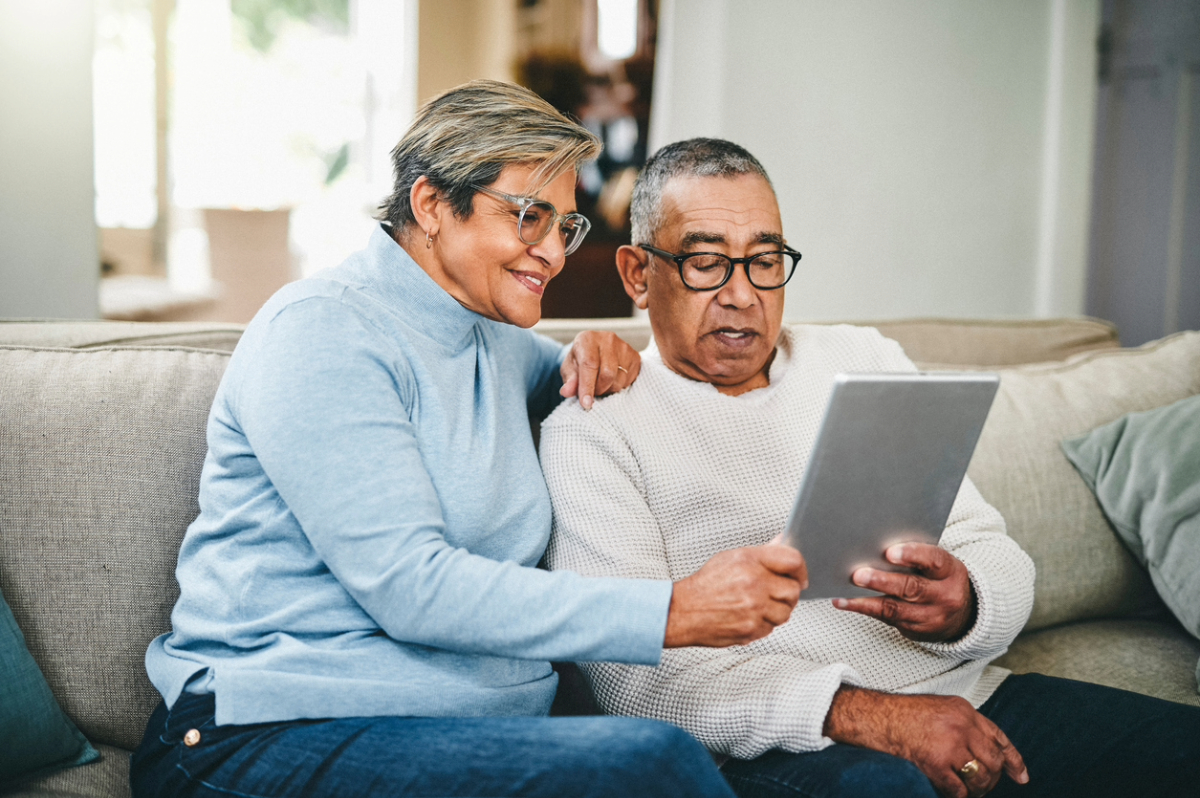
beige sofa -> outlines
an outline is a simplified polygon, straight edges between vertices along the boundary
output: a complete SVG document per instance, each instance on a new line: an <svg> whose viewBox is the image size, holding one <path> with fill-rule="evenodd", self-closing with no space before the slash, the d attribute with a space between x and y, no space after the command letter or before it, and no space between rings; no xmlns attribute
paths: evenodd
<svg viewBox="0 0 1200 798"><path fill-rule="evenodd" d="M59 703L102 754L100 761L7 789L16 796L128 796L128 758L158 697L142 670L148 640L166 629L177 590L173 575L179 540L198 511L196 499L208 407L242 328L234 325L85 322L28 323L0 322L0 587ZM1008 667L1095 681L1200 706L1194 674L1200 646L1165 613L1146 576L1113 536L1092 496L1058 449L1058 441L1129 413L1200 393L1200 333L1184 333L1135 350L1119 349L1115 329L1094 320L972 322L915 320L876 324L921 363L935 368L998 368L1003 384L970 470L977 485L1008 519L1009 530L1038 565L1037 600L1028 628L1001 662ZM640 320L549 321L540 325L546 333L567 341L583 327L609 326L641 346L649 330ZM566 677L560 711L578 711L587 698L570 692L576 682Z"/></svg>

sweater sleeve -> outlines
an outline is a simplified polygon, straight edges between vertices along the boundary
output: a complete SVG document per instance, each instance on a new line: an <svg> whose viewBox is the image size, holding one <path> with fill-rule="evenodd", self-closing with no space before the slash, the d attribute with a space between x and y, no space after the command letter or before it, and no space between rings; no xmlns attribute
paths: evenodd
<svg viewBox="0 0 1200 798"><path fill-rule="evenodd" d="M460 652L540 660L614 658L626 662L657 663L664 633L671 584L664 582L584 578L497 561L448 544L440 498L425 465L407 407L415 400L405 364L371 324L333 302L312 298L288 306L271 320L250 360L239 365L239 383L232 397L237 422L278 498L277 512L292 512L319 558L355 601L394 639Z"/></svg>
<svg viewBox="0 0 1200 798"><path fill-rule="evenodd" d="M1033 606L1035 570L1032 560L1007 534L1002 516L984 500L969 478L965 477L938 545L959 559L966 566L976 598L976 621L965 635L954 641L942 643L920 643L924 648L954 660L991 660L1003 653L1022 629Z"/></svg>
<svg viewBox="0 0 1200 798"><path fill-rule="evenodd" d="M822 731L834 693L843 682L856 683L859 676L846 664L822 664L787 655L757 653L753 644L722 649L696 647L665 650L658 668L603 663L582 665L600 706L607 713L656 718L683 727L712 751L749 759L776 747L795 752L819 750L833 743ZM586 419L571 406L559 411L542 429L541 458L554 505L554 527L546 558L550 568L572 570L585 575L669 579L670 575L662 534L649 510L635 457L615 431L606 428L595 411Z"/></svg>
<svg viewBox="0 0 1200 798"><path fill-rule="evenodd" d="M527 358L525 370L527 383L529 416L539 421L547 417L562 400L559 391L563 384L560 368L570 348L543 335L529 331L513 328L510 333L519 338Z"/></svg>
<svg viewBox="0 0 1200 798"><path fill-rule="evenodd" d="M969 478L965 476L938 544L966 565L976 598L976 621L963 637L947 643L919 643L926 649L955 660L993 659L1003 653L1022 629L1032 610L1035 572L1032 560L1007 534L1004 520L998 511L986 502ZM917 368L897 343L884 338L879 353L888 371L915 372Z"/></svg>

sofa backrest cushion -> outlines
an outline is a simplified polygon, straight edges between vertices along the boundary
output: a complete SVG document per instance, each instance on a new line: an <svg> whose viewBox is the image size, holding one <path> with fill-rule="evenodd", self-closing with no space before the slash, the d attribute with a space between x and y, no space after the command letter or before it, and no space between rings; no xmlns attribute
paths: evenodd
<svg viewBox="0 0 1200 798"><path fill-rule="evenodd" d="M875 326L884 336L898 341L911 359L918 363L960 366L999 367L1022 364L1060 361L1088 351L1120 348L1116 327L1107 322L1089 318L1061 318L1057 319L1014 320L912 319L875 322L852 322L861 326Z"/></svg>
<svg viewBox="0 0 1200 798"><path fill-rule="evenodd" d="M1129 615L1161 607L1147 575L1114 534L1093 495L1060 448L1062 439L1077 436L1128 413L1166 405L1200 392L1200 332L1186 332L1138 348L1088 353L1058 364L1031 365L1001 370L1001 385L968 472L985 498L1004 514L1010 535L1031 555L1037 568L1036 599L1027 629L1035 629L1084 618Z"/></svg>
<svg viewBox="0 0 1200 798"><path fill-rule="evenodd" d="M144 653L152 637L169 629L169 613L178 594L173 572L184 531L198 513L199 474L206 451L205 428L209 409L229 355L210 351L165 348L59 349L0 346L0 584L34 657L64 710L91 740L125 748L135 748L158 697L145 675Z"/></svg>
<svg viewBox="0 0 1200 798"><path fill-rule="evenodd" d="M884 321L848 321L843 323L876 327L883 335L899 342L910 358L920 364L935 364L939 366L974 366L993 367L1064 360L1071 356L1093 350L1119 348L1117 329L1107 322L1088 318L1073 318L1034 320L972 320L931 318ZM585 330L603 330L615 332L640 351L649 343L651 333L648 318L624 318L620 319L544 319L534 329L563 343L569 343L578 332Z"/></svg>
<svg viewBox="0 0 1200 798"><path fill-rule="evenodd" d="M105 348L119 346L187 347L232 352L244 329L244 325L214 322L152 322L82 321L16 321L0 320L0 345L77 348Z"/></svg>
<svg viewBox="0 0 1200 798"><path fill-rule="evenodd" d="M975 320L930 318L883 321L848 321L859 326L874 326L886 336L898 341L913 360L923 364L991 367L1062 360L1082 352L1120 347L1116 328L1108 322L1087 318L1069 318L1034 320ZM86 348L121 346L172 346L232 351L245 327L241 325L206 322L0 322L0 344ZM599 319L543 319L534 329L567 344L582 330L608 330L619 334L639 351L649 343L651 332L647 318L607 318Z"/></svg>

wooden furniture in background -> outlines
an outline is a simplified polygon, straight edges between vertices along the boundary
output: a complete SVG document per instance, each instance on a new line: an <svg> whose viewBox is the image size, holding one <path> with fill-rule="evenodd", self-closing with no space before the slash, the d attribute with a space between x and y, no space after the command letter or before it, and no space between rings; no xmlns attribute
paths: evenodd
<svg viewBox="0 0 1200 798"><path fill-rule="evenodd" d="M631 317L633 309L632 301L625 292L615 265L615 254L620 242L607 240L585 240L578 250L569 256L562 271L547 285L542 303L542 318Z"/></svg>

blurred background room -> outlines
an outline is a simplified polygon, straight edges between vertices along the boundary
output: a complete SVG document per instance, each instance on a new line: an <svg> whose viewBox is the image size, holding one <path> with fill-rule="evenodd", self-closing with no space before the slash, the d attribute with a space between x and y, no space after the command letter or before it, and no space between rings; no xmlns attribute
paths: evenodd
<svg viewBox="0 0 1200 798"><path fill-rule="evenodd" d="M389 155L420 103L466 80L483 77L522 82L604 138L605 154L579 174L577 204L593 222L592 233L544 295L545 317L620 317L634 312L612 266L615 249L629 240L628 209L633 181L649 153L668 141L700 135L730 138L759 156L774 180L789 242L805 254L787 297L788 320L880 320L906 317L1019 318L1093 315L1116 323L1127 346L1200 325L1200 0L1041 0L983 3L962 0L170 0L0 0L0 317L245 322L282 284L333 265L364 244L392 180Z"/></svg>

